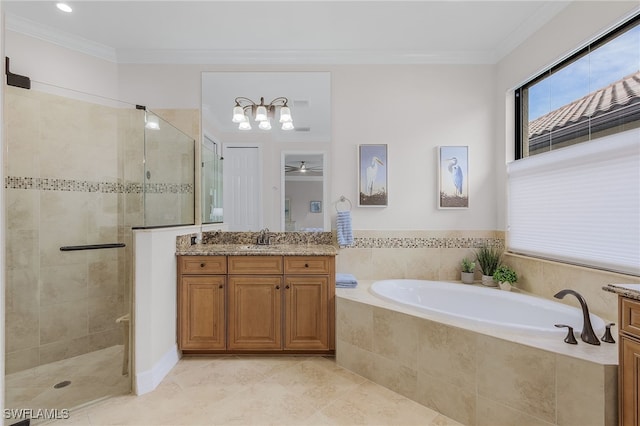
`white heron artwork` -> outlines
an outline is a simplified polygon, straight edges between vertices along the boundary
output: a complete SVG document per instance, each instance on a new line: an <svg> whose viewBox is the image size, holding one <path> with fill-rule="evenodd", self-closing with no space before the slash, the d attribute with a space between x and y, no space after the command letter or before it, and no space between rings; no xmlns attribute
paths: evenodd
<svg viewBox="0 0 640 426"><path fill-rule="evenodd" d="M468 208L468 146L442 146L440 150L439 163L440 173L439 208Z"/></svg>
<svg viewBox="0 0 640 426"><path fill-rule="evenodd" d="M374 195L374 189L377 175L378 171L378 165L383 166L384 164L378 157L374 156L371 160L371 164L367 167L366 172L366 186L365 190L368 196Z"/></svg>
<svg viewBox="0 0 640 426"><path fill-rule="evenodd" d="M449 162L448 166L448 170L451 176L451 178L455 187L455 195L462 196L462 189L463 185L464 177L462 170L458 164L457 165L458 161L456 157L453 157L446 160Z"/></svg>
<svg viewBox="0 0 640 426"><path fill-rule="evenodd" d="M360 206L374 206L383 207L387 205L387 145L359 145L359 152L360 180L359 196Z"/></svg>

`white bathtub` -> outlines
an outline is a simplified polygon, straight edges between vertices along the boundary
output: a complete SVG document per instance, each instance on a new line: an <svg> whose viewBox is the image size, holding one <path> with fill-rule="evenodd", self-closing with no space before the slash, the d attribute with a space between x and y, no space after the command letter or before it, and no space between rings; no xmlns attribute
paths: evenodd
<svg viewBox="0 0 640 426"><path fill-rule="evenodd" d="M407 279L374 281L369 290L376 296L427 312L434 312L468 320L517 332L523 332L544 335L548 333L567 333L566 328L557 328L553 324L565 324L574 327L574 332L578 337L582 329L583 317L581 308L576 308L552 301L519 293L503 291L499 289L443 282ZM592 325L598 337L604 335L605 323L600 317L590 314ZM574 298L570 294L564 298ZM577 307L579 302L575 301Z"/></svg>

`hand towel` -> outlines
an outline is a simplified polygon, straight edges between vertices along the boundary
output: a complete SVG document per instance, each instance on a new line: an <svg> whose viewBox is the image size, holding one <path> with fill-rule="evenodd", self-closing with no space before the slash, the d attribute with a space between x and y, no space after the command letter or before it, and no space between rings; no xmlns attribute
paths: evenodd
<svg viewBox="0 0 640 426"><path fill-rule="evenodd" d="M336 288L353 288L357 286L357 281L355 277L351 274L341 273L336 273Z"/></svg>
<svg viewBox="0 0 640 426"><path fill-rule="evenodd" d="M339 211L337 214L336 224L337 232L337 239L339 247L344 247L351 246L355 240L353 238L352 223L350 211Z"/></svg>

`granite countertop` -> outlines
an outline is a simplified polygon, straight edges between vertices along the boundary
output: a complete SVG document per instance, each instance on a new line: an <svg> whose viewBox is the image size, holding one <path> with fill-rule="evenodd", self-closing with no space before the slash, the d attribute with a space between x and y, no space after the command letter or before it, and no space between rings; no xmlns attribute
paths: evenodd
<svg viewBox="0 0 640 426"><path fill-rule="evenodd" d="M337 253L335 246L322 244L275 244L267 245L245 244L197 244L186 247L177 248L176 255L233 255L248 256L265 255L269 256L274 255L301 256L335 256Z"/></svg>
<svg viewBox="0 0 640 426"><path fill-rule="evenodd" d="M609 284L606 286L602 287L603 290L614 293L632 299L640 301L640 284Z"/></svg>

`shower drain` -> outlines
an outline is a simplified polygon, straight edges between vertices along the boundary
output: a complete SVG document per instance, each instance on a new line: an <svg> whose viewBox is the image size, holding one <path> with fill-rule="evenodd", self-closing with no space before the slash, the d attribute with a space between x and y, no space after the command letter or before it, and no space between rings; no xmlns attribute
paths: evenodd
<svg viewBox="0 0 640 426"><path fill-rule="evenodd" d="M54 385L53 387L56 389L64 388L65 387L71 384L71 381L67 380L60 382Z"/></svg>

